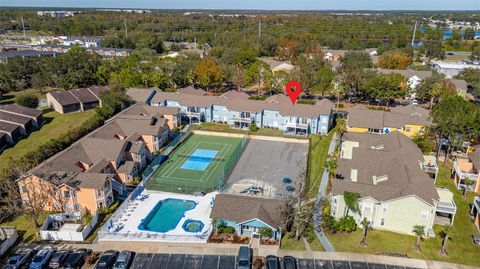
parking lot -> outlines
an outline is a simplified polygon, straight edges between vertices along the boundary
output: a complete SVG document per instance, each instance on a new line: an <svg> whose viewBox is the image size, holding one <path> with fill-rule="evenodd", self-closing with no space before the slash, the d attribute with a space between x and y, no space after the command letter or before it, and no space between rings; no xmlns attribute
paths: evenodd
<svg viewBox="0 0 480 269"><path fill-rule="evenodd" d="M206 269L222 269L235 268L236 260L236 256L224 256L202 255L176 254L150 254L138 253L135 257L131 269ZM300 269L414 269L401 266L394 266L361 262L338 261L305 259L297 259L297 268Z"/></svg>

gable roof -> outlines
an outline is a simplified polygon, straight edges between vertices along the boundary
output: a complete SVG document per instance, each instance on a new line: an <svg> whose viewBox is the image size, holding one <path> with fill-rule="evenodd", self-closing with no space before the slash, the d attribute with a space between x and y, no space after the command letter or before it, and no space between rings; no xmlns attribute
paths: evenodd
<svg viewBox="0 0 480 269"><path fill-rule="evenodd" d="M52 91L47 94L49 94L63 106L75 104L80 104L80 101L69 91Z"/></svg>
<svg viewBox="0 0 480 269"><path fill-rule="evenodd" d="M407 196L414 195L432 205L439 199L436 190L434 182L426 173L421 170L420 163L424 161L423 155L420 149L406 136L398 132L394 132L384 135L380 135L365 133L347 133L342 137L342 141L349 141L358 142L358 146L352 149L352 159L340 158L337 165L337 176L332 182L332 193L342 194L346 191L359 193L361 197L372 197L379 201L384 201ZM356 179L352 180L352 169L356 171ZM377 181L375 180L382 178L382 180Z"/></svg>
<svg viewBox="0 0 480 269"><path fill-rule="evenodd" d="M431 125L431 122L429 118L429 111L417 106L410 105L406 106L391 107L390 112L381 110L372 110L365 107L355 106L348 110L347 123L348 127L358 127L367 128L382 129L385 127L391 127L400 128L407 124L411 124L427 126Z"/></svg>
<svg viewBox="0 0 480 269"><path fill-rule="evenodd" d="M408 79L414 76L416 76L421 79L424 79L432 76L432 71L422 71L407 69L401 70L403 69L383 69L380 68L376 69L372 69L375 71L382 74L392 74L394 73L399 74L403 76Z"/></svg>
<svg viewBox="0 0 480 269"><path fill-rule="evenodd" d="M10 113L0 110L0 124L4 123L2 122L6 122L10 123L17 124L24 126L34 119L31 118L31 117Z"/></svg>
<svg viewBox="0 0 480 269"><path fill-rule="evenodd" d="M95 94L94 94L87 88L77 88L79 89L74 89L70 90L70 93L74 95L80 102L85 103L99 102L100 101Z"/></svg>
<svg viewBox="0 0 480 269"><path fill-rule="evenodd" d="M156 106L151 106L144 104L140 103L136 103L121 112L117 115L117 117L121 117L124 115L148 116L154 116L160 118L164 115L176 115L178 114L180 110L178 107Z"/></svg>
<svg viewBox="0 0 480 269"><path fill-rule="evenodd" d="M186 86L188 87L181 88L176 91L179 93L184 94L188 94L201 96L202 95L206 95L207 92L202 89L197 89L192 86Z"/></svg>
<svg viewBox="0 0 480 269"><path fill-rule="evenodd" d="M0 111L5 111L11 113L19 114L22 115L36 118L43 114L42 111L26 107L15 104L9 104L5 105L0 105Z"/></svg>
<svg viewBox="0 0 480 269"><path fill-rule="evenodd" d="M227 194L218 194L215 198L214 206L210 215L211 218L217 217L221 219L234 221L239 223L254 219L258 219L275 228L279 228L281 221L280 208L284 202L280 200L237 195Z"/></svg>
<svg viewBox="0 0 480 269"><path fill-rule="evenodd" d="M147 89L141 88L129 88L126 90L126 94L133 100L138 103L145 103L155 94L158 89L159 92L159 88L151 88Z"/></svg>
<svg viewBox="0 0 480 269"><path fill-rule="evenodd" d="M283 61L275 60L274 58L270 57L260 57L258 59L266 63L270 66L271 69L274 69L282 66L285 69L293 69L294 67L291 62L292 61Z"/></svg>
<svg viewBox="0 0 480 269"><path fill-rule="evenodd" d="M19 125L11 123L5 122L0 122L0 132L4 132L5 133L10 134L17 130L21 128Z"/></svg>

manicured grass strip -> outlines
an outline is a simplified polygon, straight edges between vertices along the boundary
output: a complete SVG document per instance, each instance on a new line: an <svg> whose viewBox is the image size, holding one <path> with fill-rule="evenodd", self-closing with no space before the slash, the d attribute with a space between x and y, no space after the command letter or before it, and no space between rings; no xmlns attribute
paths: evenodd
<svg viewBox="0 0 480 269"><path fill-rule="evenodd" d="M0 226L8 227L12 227L16 228L19 235L19 240L23 242L28 243L36 242L41 240L41 238L37 238L37 234L40 228L36 226L33 220L30 215L24 214L20 214L13 220L6 222L0 224ZM37 221L41 225L49 213L50 212L42 212Z"/></svg>
<svg viewBox="0 0 480 269"><path fill-rule="evenodd" d="M22 139L12 147L5 150L0 154L0 170L7 167L9 158L18 159L28 153L37 150L42 145L53 139L57 138L70 131L80 126L89 119L95 115L95 110L91 110L86 112L78 112L67 114L62 114L55 112L48 112L44 114L46 122L40 129L33 132L26 138Z"/></svg>
<svg viewBox="0 0 480 269"><path fill-rule="evenodd" d="M311 135L311 138L309 147L309 155L308 192L308 197L312 198L315 197L318 193L319 188L323 171L325 167L326 160L328 156L328 150L331 140L336 129L332 129L327 136Z"/></svg>

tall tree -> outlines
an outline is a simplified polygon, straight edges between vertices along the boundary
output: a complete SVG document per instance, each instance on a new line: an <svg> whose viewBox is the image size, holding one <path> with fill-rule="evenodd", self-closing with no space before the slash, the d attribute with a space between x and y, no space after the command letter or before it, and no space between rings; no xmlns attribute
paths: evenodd
<svg viewBox="0 0 480 269"><path fill-rule="evenodd" d="M414 248L414 250L420 252L421 250L420 243L422 239L425 235L425 226L419 225L414 225L412 232L416 235L416 240Z"/></svg>
<svg viewBox="0 0 480 269"><path fill-rule="evenodd" d="M223 73L219 65L211 58L207 57L198 63L195 69L195 75L197 82L200 86L209 90L220 87L222 83L223 79Z"/></svg>
<svg viewBox="0 0 480 269"><path fill-rule="evenodd" d="M388 101L395 98L403 97L406 95L407 91L406 87L402 86L402 82L406 79L402 75L394 73L392 74L380 74L376 75L366 83L366 91L369 97L379 100L384 101Z"/></svg>
<svg viewBox="0 0 480 269"><path fill-rule="evenodd" d="M66 89L78 88L97 84L97 71L101 63L100 55L88 53L85 48L73 47L66 53L56 58L56 63L58 67L55 71L55 74L58 78L58 85Z"/></svg>
<svg viewBox="0 0 480 269"><path fill-rule="evenodd" d="M258 93L261 94L261 91L270 90L272 83L272 72L269 65L262 61L256 61L249 65L246 71L244 76L244 80L246 85L252 85L254 84L258 86Z"/></svg>
<svg viewBox="0 0 480 269"><path fill-rule="evenodd" d="M379 67L387 69L405 69L409 67L412 62L412 58L407 54L399 51L396 51L392 52L388 52L383 54L379 57L379 61L378 63Z"/></svg>
<svg viewBox="0 0 480 269"><path fill-rule="evenodd" d="M435 74L431 77L426 78L415 88L416 98L422 100L429 100L430 104L430 109L432 109L434 103L442 94L442 85L443 77L437 74Z"/></svg>
<svg viewBox="0 0 480 269"><path fill-rule="evenodd" d="M281 38L278 42L276 54L277 58L281 60L291 60L297 56L298 56L300 52L299 49L300 43L298 40L286 38Z"/></svg>
<svg viewBox="0 0 480 269"><path fill-rule="evenodd" d="M447 164L448 158L453 146L459 146L466 138L473 137L478 134L479 130L478 131L479 112L473 104L467 101L462 97L455 95L453 96L449 96L442 98L438 104L434 106L431 115L433 119L433 127L440 136L446 136L448 139L448 144L444 164Z"/></svg>

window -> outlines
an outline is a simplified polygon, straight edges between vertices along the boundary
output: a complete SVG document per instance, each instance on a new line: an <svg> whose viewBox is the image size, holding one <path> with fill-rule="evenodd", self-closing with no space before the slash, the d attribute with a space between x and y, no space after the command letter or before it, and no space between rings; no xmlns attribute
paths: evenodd
<svg viewBox="0 0 480 269"><path fill-rule="evenodd" d="M307 124L307 118L301 118L301 123L303 124Z"/></svg>
<svg viewBox="0 0 480 269"><path fill-rule="evenodd" d="M322 117L321 122L323 123L327 123L328 122L328 118L326 117Z"/></svg>
<svg viewBox="0 0 480 269"><path fill-rule="evenodd" d="M66 199L70 198L70 192L68 191L63 191L63 198L67 198Z"/></svg>
<svg viewBox="0 0 480 269"><path fill-rule="evenodd" d="M429 215L429 211L427 210L422 210L420 215L420 219L424 220L428 220Z"/></svg>
<svg viewBox="0 0 480 269"><path fill-rule="evenodd" d="M25 186L21 186L21 189L23 193L26 193L27 192L27 188Z"/></svg>
<svg viewBox="0 0 480 269"><path fill-rule="evenodd" d="M408 132L412 131L411 130L411 128L409 127L405 127L405 131Z"/></svg>
<svg viewBox="0 0 480 269"><path fill-rule="evenodd" d="M383 226L385 225L385 218L381 218L381 220L380 225Z"/></svg>
<svg viewBox="0 0 480 269"><path fill-rule="evenodd" d="M382 211L384 213L386 213L388 210L388 204L383 204Z"/></svg>

